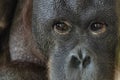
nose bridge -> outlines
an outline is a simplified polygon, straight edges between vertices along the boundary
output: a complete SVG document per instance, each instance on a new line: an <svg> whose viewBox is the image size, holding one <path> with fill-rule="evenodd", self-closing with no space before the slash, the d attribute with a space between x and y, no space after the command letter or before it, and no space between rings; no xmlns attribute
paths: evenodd
<svg viewBox="0 0 120 80"><path fill-rule="evenodd" d="M81 40L85 38L86 37L86 33L84 27L85 26L81 24L81 22L78 23L80 24L74 25L75 29L75 32L79 40Z"/></svg>
<svg viewBox="0 0 120 80"><path fill-rule="evenodd" d="M89 53L85 48L84 44L78 43L78 46L76 47L70 52L71 56L73 55L78 56L81 58L85 58L86 55L89 55Z"/></svg>

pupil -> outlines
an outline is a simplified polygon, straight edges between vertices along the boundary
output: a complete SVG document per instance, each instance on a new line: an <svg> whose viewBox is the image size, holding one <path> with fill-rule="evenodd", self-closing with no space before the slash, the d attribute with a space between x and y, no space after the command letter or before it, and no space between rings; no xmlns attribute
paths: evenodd
<svg viewBox="0 0 120 80"><path fill-rule="evenodd" d="M103 25L99 23L97 24L93 24L91 28L93 31L96 31L102 28Z"/></svg>
<svg viewBox="0 0 120 80"><path fill-rule="evenodd" d="M65 31L69 28L66 27L68 26L63 23L59 23L61 24L57 24L56 27L56 28L61 31Z"/></svg>

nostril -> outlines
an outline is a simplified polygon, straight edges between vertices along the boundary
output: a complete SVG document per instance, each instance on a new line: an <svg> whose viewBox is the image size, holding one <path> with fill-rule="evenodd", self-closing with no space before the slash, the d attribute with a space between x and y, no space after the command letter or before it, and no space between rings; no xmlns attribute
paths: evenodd
<svg viewBox="0 0 120 80"><path fill-rule="evenodd" d="M89 65L91 61L90 56L86 56L84 60L83 61L83 68L85 68Z"/></svg>
<svg viewBox="0 0 120 80"><path fill-rule="evenodd" d="M76 67L74 68L79 67L79 65L81 62L76 56L72 55L71 57L71 61L70 64L71 62L71 67Z"/></svg>

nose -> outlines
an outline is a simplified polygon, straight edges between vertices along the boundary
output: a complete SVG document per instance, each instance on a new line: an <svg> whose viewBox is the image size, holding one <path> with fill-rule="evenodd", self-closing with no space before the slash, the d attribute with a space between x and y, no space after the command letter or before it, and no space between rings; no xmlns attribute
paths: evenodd
<svg viewBox="0 0 120 80"><path fill-rule="evenodd" d="M71 67L76 68L80 66L82 66L82 68L86 68L91 62L91 57L80 50L76 53L72 53L71 57L70 58L70 63Z"/></svg>

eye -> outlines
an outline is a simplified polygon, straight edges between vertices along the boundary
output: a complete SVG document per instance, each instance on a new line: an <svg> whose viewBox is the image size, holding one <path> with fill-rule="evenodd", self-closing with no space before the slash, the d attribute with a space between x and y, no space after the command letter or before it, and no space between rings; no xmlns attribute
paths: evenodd
<svg viewBox="0 0 120 80"><path fill-rule="evenodd" d="M92 23L89 28L89 30L92 34L97 35L101 34L107 31L106 30L107 25L105 23L95 22L97 23Z"/></svg>
<svg viewBox="0 0 120 80"><path fill-rule="evenodd" d="M71 26L68 22L62 21L64 22L56 22L53 26L54 31L59 34L63 35L68 34L71 30L72 27Z"/></svg>

